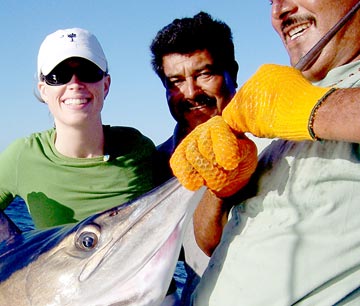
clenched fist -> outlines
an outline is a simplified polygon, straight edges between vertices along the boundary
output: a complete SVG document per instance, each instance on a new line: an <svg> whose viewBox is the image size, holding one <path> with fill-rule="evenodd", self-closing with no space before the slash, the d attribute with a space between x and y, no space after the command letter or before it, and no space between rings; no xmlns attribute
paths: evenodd
<svg viewBox="0 0 360 306"><path fill-rule="evenodd" d="M234 194L245 185L256 168L257 162L257 149L254 143L243 134L236 136L223 119L219 116L215 116L197 127L180 143L169 161L174 174L185 187L191 190L195 190L205 185L215 193L218 197L227 197Z"/></svg>

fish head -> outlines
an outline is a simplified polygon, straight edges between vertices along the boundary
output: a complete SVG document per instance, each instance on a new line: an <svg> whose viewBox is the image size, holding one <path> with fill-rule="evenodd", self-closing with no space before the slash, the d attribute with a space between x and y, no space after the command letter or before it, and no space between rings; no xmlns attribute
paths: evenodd
<svg viewBox="0 0 360 306"><path fill-rule="evenodd" d="M175 269L181 247L183 235L185 228L204 192L204 188L194 192L186 189L174 178L157 188L135 200L90 217L73 226L67 226L56 232L57 242L39 255L24 270L20 279L26 279L25 286L31 301L31 305L160 305L165 296Z"/></svg>

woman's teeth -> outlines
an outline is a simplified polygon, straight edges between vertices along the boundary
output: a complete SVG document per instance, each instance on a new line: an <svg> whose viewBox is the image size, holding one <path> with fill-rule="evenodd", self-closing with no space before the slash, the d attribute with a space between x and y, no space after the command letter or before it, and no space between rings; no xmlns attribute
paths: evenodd
<svg viewBox="0 0 360 306"><path fill-rule="evenodd" d="M67 105L78 105L85 104L87 101L87 99L67 99L63 102Z"/></svg>

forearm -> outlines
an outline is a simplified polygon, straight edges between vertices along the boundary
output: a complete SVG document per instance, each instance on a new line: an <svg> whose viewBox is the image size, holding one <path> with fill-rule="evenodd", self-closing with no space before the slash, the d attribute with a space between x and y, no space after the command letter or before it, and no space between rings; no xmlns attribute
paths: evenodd
<svg viewBox="0 0 360 306"><path fill-rule="evenodd" d="M339 89L329 95L319 108L316 113L314 120L313 127L316 136L321 139L352 142L356 143L360 143L360 88L351 88L349 89Z"/></svg>
<svg viewBox="0 0 360 306"><path fill-rule="evenodd" d="M214 250L220 241L223 229L227 221L229 210L230 208L224 200L219 198L214 195L211 191L207 190L205 193L203 198L199 204L194 214L193 223L194 221L194 232L196 241L199 246L206 255L211 256Z"/></svg>

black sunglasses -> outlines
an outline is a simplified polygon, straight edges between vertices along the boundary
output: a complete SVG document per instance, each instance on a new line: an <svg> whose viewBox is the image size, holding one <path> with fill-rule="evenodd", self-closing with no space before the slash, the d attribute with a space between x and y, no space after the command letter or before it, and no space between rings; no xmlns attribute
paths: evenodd
<svg viewBox="0 0 360 306"><path fill-rule="evenodd" d="M107 73L102 70L96 65L89 61L85 60L77 60L71 62L65 61L56 66L49 74L45 75L41 74L41 80L47 82L45 83L51 86L58 86L66 84L70 81L74 74L76 75L80 82L91 83L95 83L101 80ZM73 65L69 64L71 63L76 63Z"/></svg>

